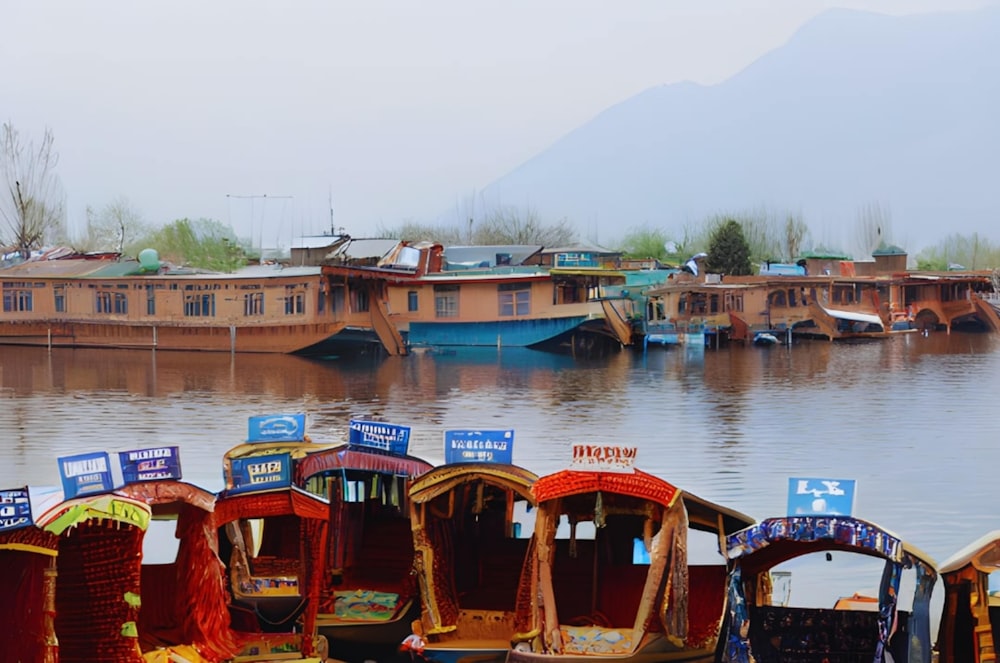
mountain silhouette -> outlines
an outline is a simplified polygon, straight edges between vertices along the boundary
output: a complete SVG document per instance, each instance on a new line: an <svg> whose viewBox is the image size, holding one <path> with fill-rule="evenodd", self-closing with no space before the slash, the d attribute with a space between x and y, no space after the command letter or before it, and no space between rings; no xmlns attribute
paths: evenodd
<svg viewBox="0 0 1000 663"><path fill-rule="evenodd" d="M875 203L891 214L891 242L904 245L912 254L954 232L990 234L1000 220L1000 121L1000 6L967 12L891 16L848 10L829 10L804 25L785 45L765 55L731 78L712 87L683 82L649 89L610 108L483 190L485 204L531 208L547 221L568 218L583 235L609 240L629 227L662 227L675 233L712 215L766 209L776 214L797 213L809 224L814 242L848 246L861 208Z"/></svg>

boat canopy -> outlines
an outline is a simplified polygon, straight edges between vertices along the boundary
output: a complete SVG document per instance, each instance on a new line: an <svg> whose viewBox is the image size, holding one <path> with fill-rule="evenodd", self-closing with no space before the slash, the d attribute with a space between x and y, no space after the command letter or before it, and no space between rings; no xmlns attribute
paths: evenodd
<svg viewBox="0 0 1000 663"><path fill-rule="evenodd" d="M961 549L942 563L940 567L940 573L944 575L956 572L970 565L979 571L988 574L1000 569L1000 530L995 530L988 533Z"/></svg>
<svg viewBox="0 0 1000 663"><path fill-rule="evenodd" d="M176 513L180 504L188 504L209 513L214 512L216 497L213 493L186 482L174 480L138 481L127 485L115 491L152 506L155 515L165 515L169 513ZM161 507L169 508L174 507L173 511L168 511Z"/></svg>
<svg viewBox="0 0 1000 663"><path fill-rule="evenodd" d="M628 496L655 502L669 509L674 503L681 492L678 488L655 476L639 470L625 473L613 472L595 472L571 470L565 470L543 477L537 480L532 489L538 503L578 495L603 492Z"/></svg>
<svg viewBox="0 0 1000 663"><path fill-rule="evenodd" d="M876 315L844 310L821 307L826 313L835 318L855 322L862 322L883 327L884 323L880 317Z"/></svg>
<svg viewBox="0 0 1000 663"><path fill-rule="evenodd" d="M298 485L318 474L332 471L357 470L411 477L419 476L431 470L433 466L424 460L412 456L395 454L371 449L341 445L333 448L315 450L298 459L294 466L295 481Z"/></svg>
<svg viewBox="0 0 1000 663"><path fill-rule="evenodd" d="M329 520L329 502L323 498L296 487L289 487L270 491L245 493L227 496L223 494L216 503L216 525L221 526L239 519L259 518L293 514L302 518Z"/></svg>
<svg viewBox="0 0 1000 663"><path fill-rule="evenodd" d="M530 489L538 478L534 473L518 466L492 463L462 463L449 464L435 468L414 481L409 490L410 498L414 503L426 503L460 485L478 480L511 490L534 505L535 498Z"/></svg>

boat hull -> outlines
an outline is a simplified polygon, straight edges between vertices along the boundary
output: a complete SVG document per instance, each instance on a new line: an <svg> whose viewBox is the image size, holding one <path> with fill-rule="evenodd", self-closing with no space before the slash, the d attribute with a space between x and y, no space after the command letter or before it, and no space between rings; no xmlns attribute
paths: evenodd
<svg viewBox="0 0 1000 663"><path fill-rule="evenodd" d="M407 337L408 344L415 347L426 346L432 347L441 346L527 347L547 343L579 327L588 320L588 316L581 315L561 318L530 319L526 320L433 323L421 322L410 322Z"/></svg>
<svg viewBox="0 0 1000 663"><path fill-rule="evenodd" d="M325 322L247 326L235 325L198 326L156 323L90 322L5 321L0 327L0 344L51 347L135 349L291 354L301 352L305 353L341 330L344 323Z"/></svg>
<svg viewBox="0 0 1000 663"><path fill-rule="evenodd" d="M715 659L714 649L704 649L672 651L665 647L663 642L656 641L634 653L615 655L581 654L570 654L558 655L511 650L506 658L507 663L594 663L600 661L605 661L617 663L659 663L674 662L697 663L712 663Z"/></svg>

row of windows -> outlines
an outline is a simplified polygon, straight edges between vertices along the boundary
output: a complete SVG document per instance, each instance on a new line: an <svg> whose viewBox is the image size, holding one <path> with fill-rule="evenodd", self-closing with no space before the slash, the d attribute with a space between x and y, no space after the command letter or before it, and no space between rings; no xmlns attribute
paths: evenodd
<svg viewBox="0 0 1000 663"><path fill-rule="evenodd" d="M110 290L100 290L95 293L94 313L112 315L128 315L127 294ZM184 307L184 315L188 317L212 317L216 315L215 294L190 294L185 296ZM3 289L3 312L32 312L34 303L33 291L14 289ZM286 290L284 311L285 315L304 315L306 306L305 293ZM263 292L244 293L244 316L261 316L265 313ZM65 289L61 286L56 286L53 290L55 312L66 313L66 302ZM156 311L155 291L149 288L146 299L146 315L155 315ZM320 313L324 309L321 297L320 304Z"/></svg>
<svg viewBox="0 0 1000 663"><path fill-rule="evenodd" d="M499 286L498 291L498 316L503 317L528 316L531 311L531 291L529 285L518 285L511 287ZM454 318L459 316L459 286L435 286L434 290L435 318ZM418 311L418 297L416 291L409 291L408 296L408 311Z"/></svg>

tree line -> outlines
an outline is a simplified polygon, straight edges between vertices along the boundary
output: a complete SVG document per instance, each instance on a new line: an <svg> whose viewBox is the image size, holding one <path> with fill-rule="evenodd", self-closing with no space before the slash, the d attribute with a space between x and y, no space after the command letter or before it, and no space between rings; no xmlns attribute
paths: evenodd
<svg viewBox="0 0 1000 663"><path fill-rule="evenodd" d="M51 130L46 129L38 144L24 136L8 121L0 131L0 174L5 190L0 193L0 243L5 253L15 253L24 258L44 246L65 245L82 252L106 251L135 256L141 249L154 246L165 261L219 271L232 271L256 258L249 239L238 238L230 227L214 219L177 219L160 227L146 222L127 198L120 197L101 206L86 208L83 236L71 237L66 226L65 196L56 171L58 159ZM756 209L714 215L678 231L649 224L628 229L606 248L622 252L625 257L681 266L692 256L704 252L708 270L735 275L752 273L755 264L793 262L807 253L868 259L876 249L893 247L893 226L890 208L879 203L869 203L857 208L851 251L814 242L808 225L800 214ZM580 238L569 219L546 221L533 209L501 205L475 214L469 205L460 216L467 222L433 224L405 221L395 228L379 227L377 235L414 242L431 241L447 245L535 244L551 248L580 245ZM1000 269L1000 246L978 233L963 235L954 233L913 257L916 269L939 271L954 269Z"/></svg>

